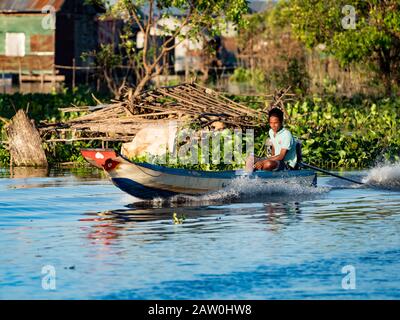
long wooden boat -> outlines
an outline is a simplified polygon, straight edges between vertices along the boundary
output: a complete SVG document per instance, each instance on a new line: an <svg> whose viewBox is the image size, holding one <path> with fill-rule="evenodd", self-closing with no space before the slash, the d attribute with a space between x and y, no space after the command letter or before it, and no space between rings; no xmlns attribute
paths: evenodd
<svg viewBox="0 0 400 320"><path fill-rule="evenodd" d="M102 158L99 154L102 154L101 149L86 149L81 152L87 160L98 167L102 167L115 185L123 191L133 196L143 199L151 199L159 197L164 198L180 194L193 195L201 195L222 189L228 187L233 180L245 175L250 179L258 179L264 183L286 183L308 185L306 186L316 185L317 181L316 171L310 170L289 170L273 172L267 171L257 171L247 175L243 170L217 171L204 171L170 168L163 166L146 163L134 163L121 156L109 157L104 153Z"/></svg>

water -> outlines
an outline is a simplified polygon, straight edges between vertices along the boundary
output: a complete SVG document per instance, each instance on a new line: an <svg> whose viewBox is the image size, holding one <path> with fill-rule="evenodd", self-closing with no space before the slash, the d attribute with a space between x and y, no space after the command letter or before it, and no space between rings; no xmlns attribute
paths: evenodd
<svg viewBox="0 0 400 320"><path fill-rule="evenodd" d="M13 172L14 179L10 179L8 170L0 169L0 299L242 299L400 299L400 278L398 274L400 266L400 190L392 175L400 171L399 165L366 171L345 173L355 179L378 183L380 187L360 186L329 177L320 177L318 189L299 186L288 189L281 186L265 187L240 179L230 189L203 197L178 197L169 201L158 200L143 203L121 192L97 171L57 170L46 177L46 172ZM55 290L45 290L49 269L41 270L45 265L55 270ZM174 213L184 219L182 224L175 224L172 218ZM342 273L342 267L353 266L354 273Z"/></svg>

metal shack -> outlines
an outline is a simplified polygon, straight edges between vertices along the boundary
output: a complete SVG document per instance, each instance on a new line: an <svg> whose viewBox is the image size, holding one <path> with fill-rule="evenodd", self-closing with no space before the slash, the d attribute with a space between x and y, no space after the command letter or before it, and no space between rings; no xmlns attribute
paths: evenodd
<svg viewBox="0 0 400 320"><path fill-rule="evenodd" d="M19 79L20 84L25 81L54 82L72 78L71 68L74 64L81 66L85 64L80 57L83 52L96 49L98 45L98 23L96 17L100 10L89 5L85 5L83 0L0 0L0 79Z"/></svg>

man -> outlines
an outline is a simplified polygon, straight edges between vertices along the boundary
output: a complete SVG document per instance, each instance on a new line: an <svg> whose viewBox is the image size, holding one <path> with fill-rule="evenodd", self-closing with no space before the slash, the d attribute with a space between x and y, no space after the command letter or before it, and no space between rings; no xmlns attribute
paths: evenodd
<svg viewBox="0 0 400 320"><path fill-rule="evenodd" d="M283 127L283 113L279 108L274 108L269 113L269 124L271 128L269 131L269 136L272 143L272 157L268 158L258 158L251 155L246 161L246 171L251 173L254 169L259 170L275 171L289 169L295 169L297 164L296 141L288 129Z"/></svg>

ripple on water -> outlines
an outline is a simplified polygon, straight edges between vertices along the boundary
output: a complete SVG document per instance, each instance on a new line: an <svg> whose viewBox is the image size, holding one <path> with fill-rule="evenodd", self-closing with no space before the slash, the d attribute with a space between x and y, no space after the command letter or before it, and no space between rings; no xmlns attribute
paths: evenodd
<svg viewBox="0 0 400 320"><path fill-rule="evenodd" d="M299 185L261 185L254 181L239 180L221 192L198 197L147 202L136 202L124 207L131 199L104 180L85 181L67 175L62 177L19 180L0 179L0 240L3 248L0 257L0 276L7 279L0 283L0 292L5 292L8 298L135 298L193 298L246 298L394 298L400 283L398 275L400 221L400 192L372 188L324 187L310 188ZM58 290L51 294L40 289L41 266L51 264L57 268ZM359 279L357 290L352 293L344 292L340 286L342 276L341 267L352 263L357 269ZM174 224L173 213L185 218L182 224ZM32 188L8 188L33 184Z"/></svg>

